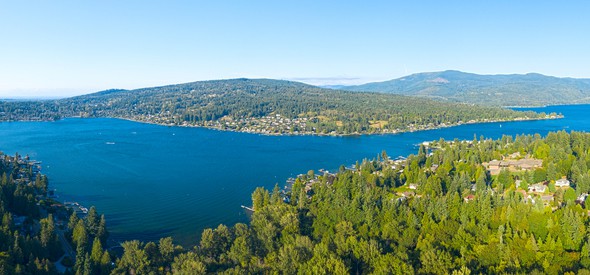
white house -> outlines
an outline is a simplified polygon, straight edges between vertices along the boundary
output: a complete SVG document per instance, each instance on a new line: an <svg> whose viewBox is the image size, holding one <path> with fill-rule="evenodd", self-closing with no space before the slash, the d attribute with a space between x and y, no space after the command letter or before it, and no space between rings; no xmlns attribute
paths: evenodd
<svg viewBox="0 0 590 275"><path fill-rule="evenodd" d="M555 183L555 187L570 187L570 181L565 178L564 178L557 180Z"/></svg>
<svg viewBox="0 0 590 275"><path fill-rule="evenodd" d="M586 193L582 193L577 199L576 201L579 203L585 203L586 198L587 200L588 194Z"/></svg>
<svg viewBox="0 0 590 275"><path fill-rule="evenodd" d="M543 193L545 192L547 188L548 187L541 183L536 183L538 184L529 185L528 188L529 192Z"/></svg>

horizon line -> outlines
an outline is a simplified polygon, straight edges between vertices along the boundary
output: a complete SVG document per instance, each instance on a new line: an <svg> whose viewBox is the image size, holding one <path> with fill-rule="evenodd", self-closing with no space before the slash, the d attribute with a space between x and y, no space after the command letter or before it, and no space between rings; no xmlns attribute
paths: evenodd
<svg viewBox="0 0 590 275"><path fill-rule="evenodd" d="M411 73L396 77L371 77L349 76L313 77L279 77L275 78L269 77L236 77L209 79L204 79L192 81L185 81L174 83L150 85L143 85L130 88L51 88L44 89L36 88L18 88L14 89L0 90L0 100L6 101L11 100L28 100L32 99L43 100L49 100L66 98L90 94L110 90L132 90L185 84L197 82L230 80L243 79L252 79L250 80L262 79L292 81L319 87L328 86L353 86L390 81L403 78L414 75L421 74L452 72L457 72L485 76L493 76L526 75L535 74L550 77L565 79L577 79L579 80L590 79L590 77L582 77L558 76L535 72L519 73L475 73L451 69L436 71L426 71ZM33 93L37 92L44 93L58 91L71 91L62 94L40 95L7 95L13 93ZM93 90L90 92L77 92L82 90Z"/></svg>

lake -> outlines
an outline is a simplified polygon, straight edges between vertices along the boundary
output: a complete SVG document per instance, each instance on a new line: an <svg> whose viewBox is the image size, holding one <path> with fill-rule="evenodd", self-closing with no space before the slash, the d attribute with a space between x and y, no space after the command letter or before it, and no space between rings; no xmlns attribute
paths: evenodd
<svg viewBox="0 0 590 275"><path fill-rule="evenodd" d="M189 247L196 244L203 229L216 226L221 223L232 225L237 222L247 222L248 216L239 205L250 205L251 192L260 185L270 189L277 183L282 187L286 179L308 171L322 169L335 170L342 164L349 165L366 158L374 158L384 149L391 158L416 153L418 143L429 140L448 139L472 139L481 135L492 138L508 135L539 133L543 135L550 131L565 130L590 131L590 121L585 116L590 113L590 105L573 105L526 109L530 110L563 113L565 119L520 122L477 124L402 134L343 137L303 136L268 136L194 128L170 127L139 123L115 119L66 119L54 122L16 122L0 123L0 150L8 154L19 153L43 162L43 172L49 177L51 189L56 188L60 201L76 201L87 207L95 205L98 211L105 214L112 239L118 241L129 239L156 240L164 236L173 236L176 242Z"/></svg>

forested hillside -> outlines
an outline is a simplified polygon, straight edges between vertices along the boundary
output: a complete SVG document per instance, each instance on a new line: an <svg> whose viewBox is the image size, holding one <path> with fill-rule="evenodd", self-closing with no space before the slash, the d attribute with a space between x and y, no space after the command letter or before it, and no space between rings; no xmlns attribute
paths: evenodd
<svg viewBox="0 0 590 275"><path fill-rule="evenodd" d="M392 133L425 129L477 122L548 118L545 114L539 114L531 112L520 112L494 107L483 107L464 104L436 102L428 99L376 93L358 93L325 89L296 82L262 79L236 79L232 80L207 81L134 90L110 90L88 95L53 101L27 102L0 102L0 120L51 120L66 117L80 116L85 117L114 117L168 125L201 126L219 129L270 134L343 134Z"/></svg>
<svg viewBox="0 0 590 275"><path fill-rule="evenodd" d="M9 156L0 152L0 215L2 219L0 227L0 274L33 274L56 273L55 267L52 262L57 260L63 252L58 241L54 221L51 214L47 214L41 211L37 204L39 202L38 197L44 197L47 192L48 183L47 178L36 171L36 165L32 164L27 158L19 155Z"/></svg>
<svg viewBox="0 0 590 275"><path fill-rule="evenodd" d="M447 102L462 102L482 105L503 106L535 106L590 103L590 79L558 78L539 74L511 75L482 75L453 71L442 71L444 72L419 73L388 81L371 83L355 86L341 87L340 89L355 91L379 92L413 96L419 96Z"/></svg>
<svg viewBox="0 0 590 275"><path fill-rule="evenodd" d="M54 200L51 196L47 177L40 173L40 164L26 156L19 155L9 156L0 152L0 216L2 220L0 227L0 274L51 274L64 273L69 269L77 270L76 274L109 274L113 260L108 252L104 250L109 233L106 228L106 221L104 215L99 215L93 206L80 219L73 210Z"/></svg>

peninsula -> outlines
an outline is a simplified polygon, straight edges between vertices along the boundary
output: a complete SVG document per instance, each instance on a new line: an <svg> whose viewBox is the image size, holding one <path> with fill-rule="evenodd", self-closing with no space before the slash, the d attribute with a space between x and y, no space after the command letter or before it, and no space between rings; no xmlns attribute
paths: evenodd
<svg viewBox="0 0 590 275"><path fill-rule="evenodd" d="M216 129L273 135L339 135L396 133L432 129L470 123L560 118L558 114L523 112L497 107L486 107L471 104L440 102L424 98L366 92L354 92L326 89L297 82L266 79L233 79L227 80L205 81L133 90L111 90L65 99L45 101L0 102L0 121L12 121L23 120L42 121L73 117L111 117L164 125L204 127Z"/></svg>

